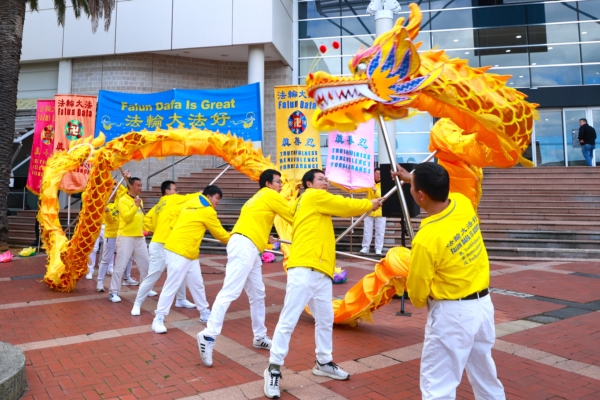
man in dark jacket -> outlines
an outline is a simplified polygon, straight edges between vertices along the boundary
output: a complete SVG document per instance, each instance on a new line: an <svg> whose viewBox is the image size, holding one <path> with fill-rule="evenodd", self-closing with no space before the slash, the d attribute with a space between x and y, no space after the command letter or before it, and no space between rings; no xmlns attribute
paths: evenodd
<svg viewBox="0 0 600 400"><path fill-rule="evenodd" d="M583 118L579 120L580 125L579 134L578 138L581 144L582 150L583 155L588 166L592 166L593 154L595 147L596 132L593 127L589 126L586 119Z"/></svg>

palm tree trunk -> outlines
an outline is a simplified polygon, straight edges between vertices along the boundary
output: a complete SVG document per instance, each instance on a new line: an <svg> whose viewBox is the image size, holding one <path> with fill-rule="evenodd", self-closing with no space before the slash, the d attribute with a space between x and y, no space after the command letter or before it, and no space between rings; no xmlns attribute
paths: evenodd
<svg viewBox="0 0 600 400"><path fill-rule="evenodd" d="M0 7L0 251L5 251L8 247L8 230L7 207L13 143L14 138L18 81L19 77L21 52L25 11L26 7L25 0L0 0Z"/></svg>

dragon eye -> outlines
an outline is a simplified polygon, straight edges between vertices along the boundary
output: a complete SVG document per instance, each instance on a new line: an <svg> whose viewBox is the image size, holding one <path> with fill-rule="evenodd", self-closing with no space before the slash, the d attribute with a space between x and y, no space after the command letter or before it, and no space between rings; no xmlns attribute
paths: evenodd
<svg viewBox="0 0 600 400"><path fill-rule="evenodd" d="M364 73L367 69L367 65L364 63L360 63L357 67L357 72L362 73Z"/></svg>

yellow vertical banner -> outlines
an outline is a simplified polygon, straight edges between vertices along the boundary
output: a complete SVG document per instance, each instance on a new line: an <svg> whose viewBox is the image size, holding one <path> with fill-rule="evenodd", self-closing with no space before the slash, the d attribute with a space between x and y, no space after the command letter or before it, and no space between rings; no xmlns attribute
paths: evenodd
<svg viewBox="0 0 600 400"><path fill-rule="evenodd" d="M276 162L278 169L290 179L300 181L306 171L316 168L322 168L320 149L320 139L319 132L311 126L312 116L317 107L313 99L308 98L306 86L288 85L275 87L275 108L276 130Z"/></svg>

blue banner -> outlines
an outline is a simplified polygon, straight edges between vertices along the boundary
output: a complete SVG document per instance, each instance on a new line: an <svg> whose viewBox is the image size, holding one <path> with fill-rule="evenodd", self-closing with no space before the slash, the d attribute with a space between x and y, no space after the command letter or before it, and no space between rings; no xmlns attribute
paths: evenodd
<svg viewBox="0 0 600 400"><path fill-rule="evenodd" d="M148 94L134 94L100 90L98 98L98 110L95 137L102 131L106 136L108 141L129 132L134 131L176 128L199 128L224 133L229 132L246 140L262 141L262 122L260 104L260 91L258 82L237 88L209 90L185 90L175 89L163 92Z"/></svg>

